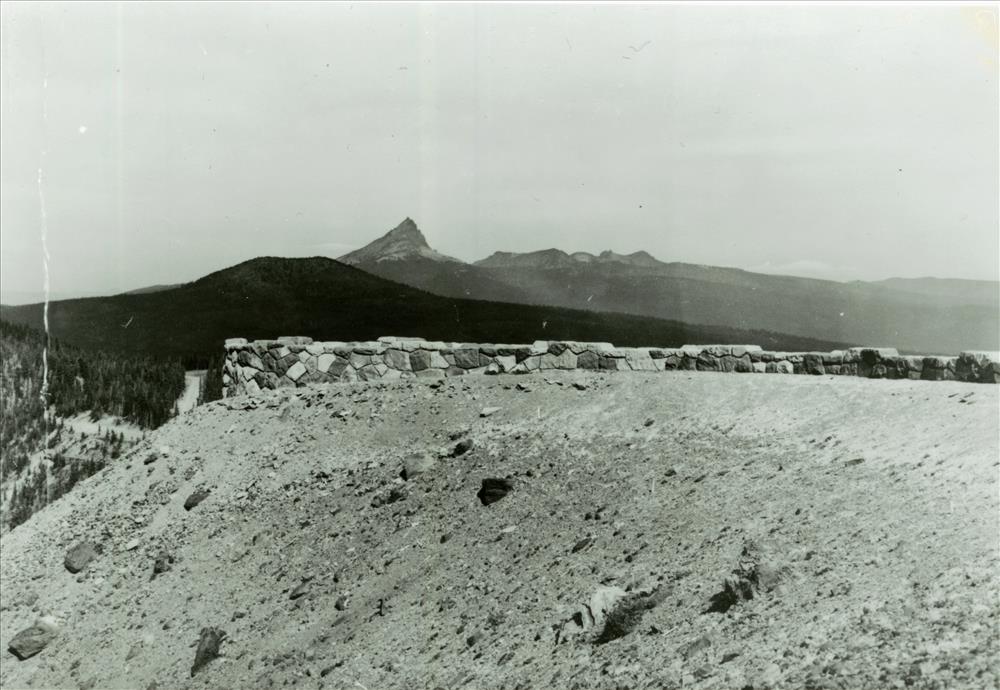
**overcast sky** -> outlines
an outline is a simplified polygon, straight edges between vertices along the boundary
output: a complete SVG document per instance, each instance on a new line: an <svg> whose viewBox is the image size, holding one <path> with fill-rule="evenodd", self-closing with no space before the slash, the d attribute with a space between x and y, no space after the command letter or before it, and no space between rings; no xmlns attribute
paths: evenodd
<svg viewBox="0 0 1000 690"><path fill-rule="evenodd" d="M42 289L42 229L47 226L52 291L58 295L119 292L145 285L186 281L257 255L337 256L366 243L411 215L437 250L470 261L498 251L644 249L661 259L848 280L908 276L998 279L998 51L996 6L745 6L169 3L73 4L4 3L2 13L2 193L0 197L0 290L4 303Z"/></svg>

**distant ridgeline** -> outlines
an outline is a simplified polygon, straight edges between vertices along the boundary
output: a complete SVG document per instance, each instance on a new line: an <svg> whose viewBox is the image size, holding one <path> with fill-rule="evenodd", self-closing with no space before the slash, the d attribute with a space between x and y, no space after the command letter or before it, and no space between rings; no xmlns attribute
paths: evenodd
<svg viewBox="0 0 1000 690"><path fill-rule="evenodd" d="M530 345L447 343L413 338L383 337L373 342L314 342L308 337L284 337L271 341L227 340L222 376L223 391L226 397L268 389L318 382L385 380L416 377L438 378L480 374L529 374L546 370L637 371L668 371L673 370L858 376L871 378L967 381L989 383L1000 383L1000 357L998 353L963 352L957 357L929 356L902 356L893 348L858 347L828 352L774 352L752 345L687 345L681 348L618 348L611 344L567 341L537 341Z"/></svg>

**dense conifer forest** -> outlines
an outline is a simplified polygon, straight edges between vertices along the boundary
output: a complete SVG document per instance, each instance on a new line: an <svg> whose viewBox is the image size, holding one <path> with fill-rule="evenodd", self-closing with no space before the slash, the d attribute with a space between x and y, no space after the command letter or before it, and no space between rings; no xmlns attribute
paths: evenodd
<svg viewBox="0 0 1000 690"><path fill-rule="evenodd" d="M65 420L82 412L89 412L91 420L98 423L109 414L144 429L155 428L174 415L176 401L184 388L184 369L179 361L75 348L47 338L44 333L0 319L0 480L2 484L7 524L12 527L68 491L74 484L98 471L123 451L124 435L109 428L98 434L75 433L66 427ZM33 455L44 448L50 449L49 461L30 466Z"/></svg>

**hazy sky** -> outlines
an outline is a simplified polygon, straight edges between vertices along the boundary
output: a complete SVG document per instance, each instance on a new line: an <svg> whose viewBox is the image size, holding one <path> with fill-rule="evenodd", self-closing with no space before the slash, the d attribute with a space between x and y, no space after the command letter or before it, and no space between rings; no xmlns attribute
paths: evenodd
<svg viewBox="0 0 1000 690"><path fill-rule="evenodd" d="M2 188L0 207L0 292L5 303L42 287L42 195L54 293L115 292L150 284L186 281L257 255L340 256L413 216L436 250L471 261L499 250L647 250L659 258L847 280L922 275L998 279L998 51L996 6L805 6L615 5L151 3L73 4L4 3L2 13Z"/></svg>

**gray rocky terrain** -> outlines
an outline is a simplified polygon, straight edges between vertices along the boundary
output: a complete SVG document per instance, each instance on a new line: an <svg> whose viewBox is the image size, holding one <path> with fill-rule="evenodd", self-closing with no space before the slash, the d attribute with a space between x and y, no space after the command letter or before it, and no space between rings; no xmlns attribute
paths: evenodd
<svg viewBox="0 0 1000 690"><path fill-rule="evenodd" d="M744 376L707 372L601 374L552 371L529 377L499 376L325 384L275 390L204 405L158 429L133 451L2 538L1 686L5 688L625 688L986 688L1000 680L998 541L998 387L958 381L874 380L837 376Z"/></svg>

